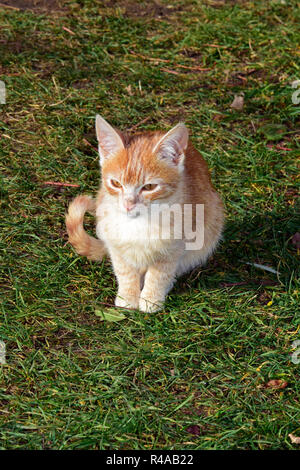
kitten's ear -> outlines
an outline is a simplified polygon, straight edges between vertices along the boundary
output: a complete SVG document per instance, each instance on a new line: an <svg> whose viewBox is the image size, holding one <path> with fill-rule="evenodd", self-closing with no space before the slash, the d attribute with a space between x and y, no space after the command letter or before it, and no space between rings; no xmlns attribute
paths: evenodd
<svg viewBox="0 0 300 470"><path fill-rule="evenodd" d="M188 130L183 123L178 123L177 125L164 135L154 147L153 152L157 154L160 159L164 160L171 165L178 167L179 171L183 169L184 157L185 157L184 153L187 147L188 143Z"/></svg>
<svg viewBox="0 0 300 470"><path fill-rule="evenodd" d="M120 150L124 149L124 145L122 140L120 136L117 131L104 120L100 115L96 115L96 133L98 142L98 146L100 158L100 162L101 164L107 159L119 152Z"/></svg>

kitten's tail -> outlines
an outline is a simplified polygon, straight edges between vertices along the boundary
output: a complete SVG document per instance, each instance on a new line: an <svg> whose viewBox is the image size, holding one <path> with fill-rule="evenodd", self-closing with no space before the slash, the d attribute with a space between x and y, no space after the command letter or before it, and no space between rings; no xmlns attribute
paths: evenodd
<svg viewBox="0 0 300 470"><path fill-rule="evenodd" d="M75 249L77 253L86 257L91 260L101 260L105 254L106 250L102 241L91 236L84 230L83 223L84 216L87 211L94 214L96 208L94 199L86 195L79 195L71 203L69 207L68 212L66 215L66 225L69 238L69 241Z"/></svg>

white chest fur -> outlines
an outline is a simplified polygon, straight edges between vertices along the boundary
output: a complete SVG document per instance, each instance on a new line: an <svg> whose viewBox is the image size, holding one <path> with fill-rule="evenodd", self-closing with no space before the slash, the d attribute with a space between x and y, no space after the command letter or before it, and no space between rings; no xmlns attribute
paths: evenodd
<svg viewBox="0 0 300 470"><path fill-rule="evenodd" d="M130 217L126 214L121 212L118 207L110 206L108 210L104 210L104 206L99 206L97 210L97 216L98 220L96 228L97 237L104 241L109 251L113 249L118 250L124 259L130 264L142 269L161 257L161 255L165 255L172 251L180 242L179 240L164 239L160 238L160 229L159 220L156 224L147 212L135 217Z"/></svg>

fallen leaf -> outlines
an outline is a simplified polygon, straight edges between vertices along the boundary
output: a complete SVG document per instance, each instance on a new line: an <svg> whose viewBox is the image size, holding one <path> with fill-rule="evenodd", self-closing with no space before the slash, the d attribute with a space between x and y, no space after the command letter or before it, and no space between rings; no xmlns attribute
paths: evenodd
<svg viewBox="0 0 300 470"><path fill-rule="evenodd" d="M294 436L291 432L288 436L290 439L292 443L296 444L300 444L300 437Z"/></svg>
<svg viewBox="0 0 300 470"><path fill-rule="evenodd" d="M244 105L244 94L242 91L241 93L235 94L234 99L230 106L233 109L240 111L243 109Z"/></svg>
<svg viewBox="0 0 300 470"><path fill-rule="evenodd" d="M107 309L105 310L100 308L96 308L95 311L95 315L99 317L103 321L105 320L109 322L117 322L122 320L126 318L126 317L124 314L113 309Z"/></svg>
<svg viewBox="0 0 300 470"><path fill-rule="evenodd" d="M287 387L288 384L289 383L280 379L274 379L276 380L271 380L266 384L266 388L281 389L283 389Z"/></svg>

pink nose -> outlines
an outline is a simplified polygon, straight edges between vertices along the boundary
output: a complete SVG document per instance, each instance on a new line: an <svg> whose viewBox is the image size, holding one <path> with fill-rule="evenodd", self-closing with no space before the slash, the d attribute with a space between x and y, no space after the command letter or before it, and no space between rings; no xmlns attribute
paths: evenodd
<svg viewBox="0 0 300 470"><path fill-rule="evenodd" d="M124 203L124 206L128 213L130 211L135 207L136 203L131 200L124 200L123 205Z"/></svg>

